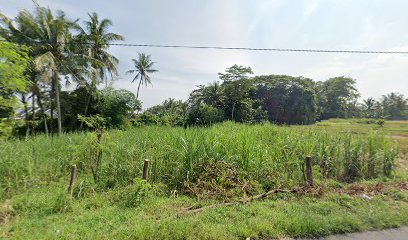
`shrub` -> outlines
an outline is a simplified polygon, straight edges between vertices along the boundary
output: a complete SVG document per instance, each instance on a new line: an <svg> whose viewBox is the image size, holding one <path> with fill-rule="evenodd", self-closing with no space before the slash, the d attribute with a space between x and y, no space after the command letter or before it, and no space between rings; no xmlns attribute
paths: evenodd
<svg viewBox="0 0 408 240"><path fill-rule="evenodd" d="M235 198L243 196L250 196L260 192L262 187L247 174L232 164L222 161L210 160L196 166L195 165L194 173L188 179L184 181L184 190L185 192L194 196L199 200L204 198L211 198L226 201L230 201Z"/></svg>
<svg viewBox="0 0 408 240"><path fill-rule="evenodd" d="M120 206L130 208L134 208L140 206L145 200L150 198L154 196L162 195L162 190L157 186L152 185L146 181L138 178L136 178L131 185L117 189L112 193L111 200L116 204Z"/></svg>

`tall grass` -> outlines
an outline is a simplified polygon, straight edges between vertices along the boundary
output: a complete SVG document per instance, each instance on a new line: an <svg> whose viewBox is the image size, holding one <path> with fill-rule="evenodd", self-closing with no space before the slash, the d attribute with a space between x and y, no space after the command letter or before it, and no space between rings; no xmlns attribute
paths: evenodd
<svg viewBox="0 0 408 240"><path fill-rule="evenodd" d="M100 146L103 152L100 173L101 185L108 187L128 184L136 177L141 177L143 160L147 158L151 160L150 181L163 183L172 188L178 188L193 175L196 166L207 161L225 161L233 164L245 174L249 175L266 189L281 185L301 184L304 180L304 159L308 154L313 157L314 170L321 179L330 178L347 181L354 181L362 178L367 179L382 175L391 176L398 150L391 140L374 132L367 135L358 135L340 132L335 133L313 128L295 128L278 126L270 124L249 125L228 122L207 128L173 128L154 126L135 128L126 131L114 130L106 132ZM38 183L46 183L68 176L71 164L77 163L80 176L91 175L90 149L94 133L76 133L55 137L37 136L25 141L16 140L0 143L0 195L7 195Z"/></svg>

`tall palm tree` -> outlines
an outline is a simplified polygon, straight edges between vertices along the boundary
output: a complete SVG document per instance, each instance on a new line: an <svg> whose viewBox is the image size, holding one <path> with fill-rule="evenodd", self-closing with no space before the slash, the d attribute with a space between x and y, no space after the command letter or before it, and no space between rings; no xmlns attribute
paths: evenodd
<svg viewBox="0 0 408 240"><path fill-rule="evenodd" d="M49 8L42 7L34 1L35 9L33 14L26 10L21 10L15 20L17 26L14 26L13 22L2 16L2 23L7 27L2 29L2 34L6 35L10 38L18 42L23 42L31 46L32 50L31 54L34 60L35 70L39 72L44 82L48 81L51 86L51 90L55 99L58 118L58 133L62 134L62 116L60 102L60 94L61 86L60 81L62 75L67 75L72 74L67 67L73 59L69 51L69 44L72 39L71 30L77 28L77 23L66 18L65 13L59 10L55 16Z"/></svg>
<svg viewBox="0 0 408 240"><path fill-rule="evenodd" d="M363 105L366 111L372 111L375 104L375 100L372 98L368 98L363 100Z"/></svg>
<svg viewBox="0 0 408 240"><path fill-rule="evenodd" d="M85 69L88 76L88 81L83 82L88 94L83 115L87 115L88 110L92 96L92 94L96 89L97 85L105 81L107 87L108 80L107 75L111 75L111 79L118 74L117 68L119 61L115 56L111 55L108 51L110 44L116 41L123 41L124 37L118 34L109 32L108 29L112 25L112 21L108 19L104 19L100 20L96 12L88 14L89 20L84 22L84 28L79 28L80 33L75 40L83 43L76 45L82 47L81 51L85 59L86 65ZM81 122L81 129L83 125Z"/></svg>
<svg viewBox="0 0 408 240"><path fill-rule="evenodd" d="M105 80L106 85L107 83L107 77L108 73L112 77L118 73L117 68L119 61L116 57L108 53L109 45L117 41L123 41L124 37L118 34L109 32L108 29L113 24L111 20L105 19L100 20L97 13L94 12L89 14L89 21L84 21L84 28L79 28L80 33L77 38L80 41L86 42L88 44L82 44L85 57L86 57L89 62L88 66L90 74L91 85L97 85Z"/></svg>
<svg viewBox="0 0 408 240"><path fill-rule="evenodd" d="M376 109L377 101L372 98L366 98L368 99L364 99L362 104L363 112L364 116L370 118L374 118L377 114L378 116L378 110L380 109Z"/></svg>
<svg viewBox="0 0 408 240"><path fill-rule="evenodd" d="M136 80L140 80L138 85L136 98L138 99L138 97L141 85L143 84L146 86L151 83L151 79L149 75L151 73L157 72L158 70L153 69L153 64L154 66L155 62L152 62L151 57L150 55L147 55L143 53L138 53L138 58L136 59L132 59L132 60L134 64L134 69L130 70L125 73L129 74L133 74L136 73L135 77L133 78L132 83L136 81Z"/></svg>
<svg viewBox="0 0 408 240"><path fill-rule="evenodd" d="M223 91L222 87L219 82L215 81L214 83L210 84L204 89L205 101L204 100L205 103L215 107L221 107L223 102Z"/></svg>
<svg viewBox="0 0 408 240"><path fill-rule="evenodd" d="M177 101L175 99L170 97L171 98L166 99L163 103L164 104L162 104L165 109L170 111L174 110L177 105Z"/></svg>
<svg viewBox="0 0 408 240"><path fill-rule="evenodd" d="M211 84L205 85L200 85L196 86L199 87L193 91L190 95L190 99L188 100L195 102L199 104L203 103L214 107L221 107L223 104L224 100L223 96L224 92L223 87L218 81L216 81Z"/></svg>

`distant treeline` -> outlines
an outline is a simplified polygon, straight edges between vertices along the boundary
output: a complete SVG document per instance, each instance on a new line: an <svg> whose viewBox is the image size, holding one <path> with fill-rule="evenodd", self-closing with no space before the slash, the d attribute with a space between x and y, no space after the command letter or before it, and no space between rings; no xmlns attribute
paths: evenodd
<svg viewBox="0 0 408 240"><path fill-rule="evenodd" d="M377 100L369 98L359 102L359 94L355 86L355 80L347 77L336 77L320 82L316 82L309 78L280 75L251 76L253 73L250 67L235 65L227 69L224 73L219 73L220 80L207 85L201 85L191 93L189 99L184 102L179 100L169 99L160 104L150 108L138 115L132 121L138 124L155 124L176 125L207 124L229 120L240 122L254 122L269 121L280 124L311 124L317 121L332 118L371 118L397 120L408 119L408 101L406 97L397 93L390 93Z"/></svg>

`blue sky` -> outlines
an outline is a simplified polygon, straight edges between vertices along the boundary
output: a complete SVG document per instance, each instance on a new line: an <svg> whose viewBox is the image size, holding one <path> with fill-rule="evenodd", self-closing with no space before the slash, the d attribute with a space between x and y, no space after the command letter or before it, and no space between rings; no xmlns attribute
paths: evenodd
<svg viewBox="0 0 408 240"><path fill-rule="evenodd" d="M408 1L402 0L224 0L151 0L147 1L135 0L96 1L86 0L39 0L39 4L63 10L72 18L87 19L87 13L95 11L102 17L111 19L115 25L110 30L125 36L125 42L132 43L220 46L235 47L329 49L342 49L408 51ZM363 97L379 97L385 93L396 91L408 96L408 55L364 55L342 54L261 52L178 49L130 48L112 47L111 52L120 59L120 75L113 86L136 92L137 85L129 83L132 77L123 73L132 68L131 59L136 57L138 51L151 54L159 72L153 75L153 85L142 89L140 95L144 108L161 102L169 97L185 100L196 85L217 81L217 73L234 64L251 66L256 74L283 74L309 77L315 80L324 80L336 76L347 76L357 79L357 86ZM0 11L9 17L14 17L20 9L32 9L33 5L31 0L1 0Z"/></svg>

